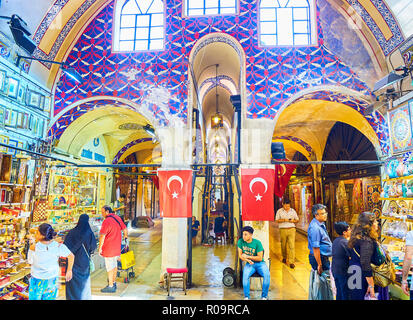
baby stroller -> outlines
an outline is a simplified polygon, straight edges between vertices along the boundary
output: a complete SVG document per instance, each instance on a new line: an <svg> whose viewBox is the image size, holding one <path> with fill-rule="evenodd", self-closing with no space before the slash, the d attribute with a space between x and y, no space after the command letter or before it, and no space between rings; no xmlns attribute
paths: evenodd
<svg viewBox="0 0 413 320"><path fill-rule="evenodd" d="M120 261L118 261L118 268L117 277L120 277L120 273L123 271L126 272L126 276L127 277L123 278L124 283L128 283L130 282L130 278L134 278L135 276L135 272L134 274L133 268L135 265L135 259L133 251L130 250L127 242L121 244L121 252Z"/></svg>

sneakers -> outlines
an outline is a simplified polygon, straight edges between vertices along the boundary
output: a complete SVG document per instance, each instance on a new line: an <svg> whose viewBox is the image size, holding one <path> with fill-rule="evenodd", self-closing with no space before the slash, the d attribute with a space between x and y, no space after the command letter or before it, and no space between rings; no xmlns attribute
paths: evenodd
<svg viewBox="0 0 413 320"><path fill-rule="evenodd" d="M249 300L249 298L248 297L244 297L244 300Z"/></svg>
<svg viewBox="0 0 413 320"><path fill-rule="evenodd" d="M116 292L116 285L115 285L111 287L109 286L104 287L106 288L101 289L101 292L104 293L112 293Z"/></svg>
<svg viewBox="0 0 413 320"><path fill-rule="evenodd" d="M261 301L262 300L268 300L268 297L262 297Z"/></svg>
<svg viewBox="0 0 413 320"><path fill-rule="evenodd" d="M286 263L286 259L282 259L282 263Z"/></svg>
<svg viewBox="0 0 413 320"><path fill-rule="evenodd" d="M290 264L290 268L294 269L295 267L295 265L294 264Z"/></svg>

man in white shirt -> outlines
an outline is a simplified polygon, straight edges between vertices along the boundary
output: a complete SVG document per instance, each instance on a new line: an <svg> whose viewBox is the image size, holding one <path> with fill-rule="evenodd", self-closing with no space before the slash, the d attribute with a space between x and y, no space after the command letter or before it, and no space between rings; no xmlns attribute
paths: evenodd
<svg viewBox="0 0 413 320"><path fill-rule="evenodd" d="M289 199L284 199L283 203L283 207L278 210L276 214L276 222L278 222L279 226L281 241L281 246L283 259L282 262L285 263L287 262L287 244L288 246L288 255L289 265L291 269L295 268L295 237L296 227L295 223L299 222L298 216L295 210L291 208L290 201Z"/></svg>

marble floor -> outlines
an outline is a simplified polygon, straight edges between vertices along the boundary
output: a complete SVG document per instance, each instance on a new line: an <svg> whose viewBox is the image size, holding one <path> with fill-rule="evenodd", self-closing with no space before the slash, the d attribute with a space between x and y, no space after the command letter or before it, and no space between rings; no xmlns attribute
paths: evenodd
<svg viewBox="0 0 413 320"><path fill-rule="evenodd" d="M136 277L131 279L130 283L123 283L125 272L121 272L121 276L117 281L118 290L112 294L101 293L100 289L106 286L107 278L105 270L101 269L94 272L91 279L92 289L92 299L97 300L192 300L243 300L242 288L236 287L225 287L222 282L222 272L225 267L234 267L235 257L235 245L216 245L209 247L198 245L193 248L193 259L192 286L185 295L181 288L172 288L171 296L167 297L167 292L158 283L160 276L162 238L162 220L155 220L155 227L150 229L133 229L130 235L130 247L135 253L136 264L134 270ZM308 285L310 270L306 237L297 232L296 239L296 266L294 270L281 262L281 250L279 232L275 223L270 223L270 232L271 283L270 287L269 299L282 300L306 300L308 296ZM251 291L251 299L259 299L261 291ZM59 299L65 299L63 293Z"/></svg>

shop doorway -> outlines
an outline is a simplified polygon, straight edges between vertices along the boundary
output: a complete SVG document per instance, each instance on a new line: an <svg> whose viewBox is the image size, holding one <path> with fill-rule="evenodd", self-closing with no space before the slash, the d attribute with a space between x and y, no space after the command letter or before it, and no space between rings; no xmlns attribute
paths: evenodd
<svg viewBox="0 0 413 320"><path fill-rule="evenodd" d="M333 226L336 221L344 221L352 225L357 221L357 215L364 211L370 211L375 213L379 219L381 210L380 191L380 165L362 165L358 164L350 165L341 164L337 165L327 165L322 165L323 188L325 203L329 207L330 217L327 225L330 235L333 239L338 236L335 232ZM323 160L379 160L372 143L360 132L351 126L341 122L337 122L332 128L326 143Z"/></svg>

